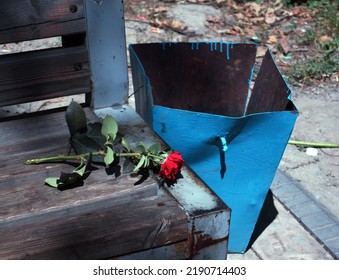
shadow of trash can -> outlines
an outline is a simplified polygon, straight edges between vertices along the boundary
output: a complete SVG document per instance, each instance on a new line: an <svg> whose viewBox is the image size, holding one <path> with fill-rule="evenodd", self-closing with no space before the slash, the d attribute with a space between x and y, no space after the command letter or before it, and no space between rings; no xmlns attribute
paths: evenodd
<svg viewBox="0 0 339 280"><path fill-rule="evenodd" d="M277 67L269 50L265 53L260 66L256 64L257 44L214 42L206 43L160 43L132 44L129 48L135 94L136 109L139 114L168 145L182 154L187 165L232 209L228 252L242 253L246 251L260 212L280 161L293 129L299 111L290 99L291 91Z"/></svg>

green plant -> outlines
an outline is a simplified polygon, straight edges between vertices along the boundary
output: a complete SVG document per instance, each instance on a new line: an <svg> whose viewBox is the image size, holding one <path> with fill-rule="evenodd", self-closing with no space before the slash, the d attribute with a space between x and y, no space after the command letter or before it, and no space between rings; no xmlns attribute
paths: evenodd
<svg viewBox="0 0 339 280"><path fill-rule="evenodd" d="M294 80L299 81L312 81L314 78L319 80L332 75L338 71L338 61L334 61L323 56L323 55L317 58L310 59L304 62L296 63L291 69L289 74Z"/></svg>
<svg viewBox="0 0 339 280"><path fill-rule="evenodd" d="M300 44L309 45L310 45L316 42L316 31L312 29L309 29L308 31L307 29L302 37L300 37L299 42Z"/></svg>
<svg viewBox="0 0 339 280"><path fill-rule="evenodd" d="M339 23L338 19L339 13L339 1L337 0L332 1L330 0L326 0L322 1L308 1L308 7L314 12L315 16L315 20L321 28L322 33L325 34L338 37L339 35Z"/></svg>
<svg viewBox="0 0 339 280"><path fill-rule="evenodd" d="M297 40L299 44L308 45L310 52L307 59L298 62L290 69L289 73L293 80L297 80L310 81L314 79L323 79L324 77L328 77L339 71L338 51L339 49L339 23L338 18L339 14L338 9L338 5L339 1L332 1L328 0L322 1L317 1L313 0L311 1L307 1L307 6L313 14L314 21L311 29L308 29L303 35L298 37Z"/></svg>

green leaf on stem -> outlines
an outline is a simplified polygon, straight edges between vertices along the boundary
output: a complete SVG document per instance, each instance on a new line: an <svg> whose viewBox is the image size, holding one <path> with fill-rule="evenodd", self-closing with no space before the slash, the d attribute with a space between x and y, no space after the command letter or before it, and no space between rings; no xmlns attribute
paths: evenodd
<svg viewBox="0 0 339 280"><path fill-rule="evenodd" d="M88 168L88 167L90 164L92 158L92 154L90 154L87 159L83 159L82 158L81 163L73 172L77 173L81 176L85 176L84 175L86 172Z"/></svg>
<svg viewBox="0 0 339 280"><path fill-rule="evenodd" d="M142 142L141 144L136 147L136 149L142 153L143 154L147 154L148 149L147 148Z"/></svg>
<svg viewBox="0 0 339 280"><path fill-rule="evenodd" d="M146 159L146 156L144 155L142 155L140 159L140 160L137 165L134 169L133 172L137 171L138 170L143 166Z"/></svg>
<svg viewBox="0 0 339 280"><path fill-rule="evenodd" d="M105 138L101 133L102 123L98 122L93 122L95 123L88 123L87 126L87 131L86 135L90 138L100 146L103 147L105 142Z"/></svg>
<svg viewBox="0 0 339 280"><path fill-rule="evenodd" d="M77 154L83 154L92 152L96 152L103 149L103 145L101 145L98 143L93 139L89 137L85 134L81 133L75 133L71 139L71 144Z"/></svg>
<svg viewBox="0 0 339 280"><path fill-rule="evenodd" d="M145 168L147 168L149 166L150 162L150 160L148 156L145 156L145 160L143 166Z"/></svg>
<svg viewBox="0 0 339 280"><path fill-rule="evenodd" d="M122 171L122 173L129 173L134 171L132 170L134 170L136 166L132 163L130 159L126 158L124 161Z"/></svg>
<svg viewBox="0 0 339 280"><path fill-rule="evenodd" d="M62 188L74 185L83 181L83 179L81 175L74 171L70 173L67 173L61 172L60 178L53 178L55 177L47 178L45 179L45 183L50 186L56 188Z"/></svg>
<svg viewBox="0 0 339 280"><path fill-rule="evenodd" d="M101 134L105 137L108 142L109 138L112 142L115 139L118 131L118 126L116 122L112 116L106 115L102 123Z"/></svg>
<svg viewBox="0 0 339 280"><path fill-rule="evenodd" d="M68 173L61 172L61 175L58 181L58 188L60 188L75 185L78 183L82 182L83 180L82 176L76 172L72 171L74 172Z"/></svg>
<svg viewBox="0 0 339 280"><path fill-rule="evenodd" d="M107 146L106 149L106 154L104 158L104 161L106 165L111 165L109 164L113 163L114 159L114 153L113 149L109 146Z"/></svg>
<svg viewBox="0 0 339 280"><path fill-rule="evenodd" d="M155 155L158 155L161 149L161 145L158 143L154 143L156 144L152 144L148 149L149 152Z"/></svg>
<svg viewBox="0 0 339 280"><path fill-rule="evenodd" d="M131 151L131 147L127 140L124 138L122 138L121 141L122 146L126 149L127 152L130 152Z"/></svg>
<svg viewBox="0 0 339 280"><path fill-rule="evenodd" d="M76 133L72 136L70 141L73 149L75 150L76 154L84 154L93 152L97 152L100 150L104 150L105 137L101 134L101 123L97 122L93 123L91 123L87 124L87 128L86 132L78 132ZM103 158L99 156L97 156L92 159L95 161L102 162Z"/></svg>
<svg viewBox="0 0 339 280"><path fill-rule="evenodd" d="M57 188L58 186L58 182L59 178L53 177L49 177L51 178L46 178L45 181L46 184L52 187Z"/></svg>
<svg viewBox="0 0 339 280"><path fill-rule="evenodd" d="M77 132L85 130L86 128L87 119L84 111L81 105L80 105L76 102L72 100L67 108L65 113L66 123L67 123L70 134L72 136Z"/></svg>

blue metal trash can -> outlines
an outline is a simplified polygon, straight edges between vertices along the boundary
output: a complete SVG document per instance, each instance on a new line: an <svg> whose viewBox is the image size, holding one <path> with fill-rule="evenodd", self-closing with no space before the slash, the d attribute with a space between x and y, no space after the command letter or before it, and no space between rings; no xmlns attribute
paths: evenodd
<svg viewBox="0 0 339 280"><path fill-rule="evenodd" d="M269 50L265 54L260 67L256 67L257 44L210 42L208 43L164 43L134 44L129 47L137 111L141 116L169 146L182 153L184 160L211 189L232 209L228 252L242 253L246 251L260 212L298 115L298 110L290 99L291 91L277 67Z"/></svg>

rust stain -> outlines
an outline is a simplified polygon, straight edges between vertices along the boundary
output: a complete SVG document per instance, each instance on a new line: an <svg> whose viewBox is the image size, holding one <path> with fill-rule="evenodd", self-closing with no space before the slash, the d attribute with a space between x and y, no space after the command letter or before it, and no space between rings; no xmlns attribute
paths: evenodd
<svg viewBox="0 0 339 280"><path fill-rule="evenodd" d="M196 232L194 233L195 237L195 240L193 248L195 250L192 250L192 257L197 255L198 254L200 250L213 246L220 243L224 242L228 240L228 235L222 238L216 239L211 238L209 235L205 234L202 233L204 232Z"/></svg>

